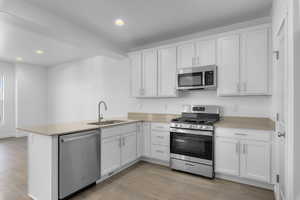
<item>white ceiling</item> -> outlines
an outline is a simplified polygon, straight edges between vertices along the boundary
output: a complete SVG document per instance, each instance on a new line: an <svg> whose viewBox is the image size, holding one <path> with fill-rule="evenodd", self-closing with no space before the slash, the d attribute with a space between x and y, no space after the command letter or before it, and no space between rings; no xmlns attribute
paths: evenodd
<svg viewBox="0 0 300 200"><path fill-rule="evenodd" d="M94 54L87 49L82 49L82 48L63 41L64 40L58 40L54 37L50 37L37 31L35 31L31 24L22 23L21 21L12 20L10 16L0 13L0 60L11 62L17 62L15 57L22 57L23 59L22 63L27 63L46 66L50 66L69 61L88 57ZM34 52L37 50L43 50L45 54L39 55Z"/></svg>
<svg viewBox="0 0 300 200"><path fill-rule="evenodd" d="M240 22L270 15L272 0L42 0L28 0L50 11L83 27L108 39L115 42L125 49L131 49L148 44L189 34L196 32ZM127 24L123 27L117 27L112 24L116 18L123 18Z"/></svg>

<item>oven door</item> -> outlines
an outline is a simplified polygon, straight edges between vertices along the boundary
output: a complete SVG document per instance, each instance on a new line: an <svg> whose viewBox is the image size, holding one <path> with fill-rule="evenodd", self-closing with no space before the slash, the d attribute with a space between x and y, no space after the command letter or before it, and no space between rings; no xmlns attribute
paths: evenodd
<svg viewBox="0 0 300 200"><path fill-rule="evenodd" d="M214 164L213 163L213 153L214 155L213 148L213 131L204 131L180 130L176 131L171 129L170 138L170 147L171 157L177 159L185 160L193 162L202 163L210 165ZM181 133L184 131L186 133Z"/></svg>

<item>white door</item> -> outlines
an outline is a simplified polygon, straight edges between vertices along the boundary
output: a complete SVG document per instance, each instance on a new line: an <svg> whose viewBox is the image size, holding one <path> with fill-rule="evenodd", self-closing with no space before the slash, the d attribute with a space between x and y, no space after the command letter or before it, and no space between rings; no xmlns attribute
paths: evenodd
<svg viewBox="0 0 300 200"><path fill-rule="evenodd" d="M143 156L146 157L151 157L151 124L146 122L144 123L143 124L143 131L144 141L144 145Z"/></svg>
<svg viewBox="0 0 300 200"><path fill-rule="evenodd" d="M215 40L206 40L204 41L198 41L196 44L196 52L197 56L196 60L198 65L200 66L211 65L215 65L216 63L216 45Z"/></svg>
<svg viewBox="0 0 300 200"><path fill-rule="evenodd" d="M137 147L136 132L131 132L133 133L130 133L121 137L122 146L121 149L121 166L123 166L127 164L136 160L137 156Z"/></svg>
<svg viewBox="0 0 300 200"><path fill-rule="evenodd" d="M195 58L196 53L195 44L192 42L188 43L180 44L177 48L178 60L177 67L180 68L184 68L191 67L196 64L195 63L196 59Z"/></svg>
<svg viewBox="0 0 300 200"><path fill-rule="evenodd" d="M240 39L239 35L230 35L232 36L223 37L218 39L218 62L217 60L218 66L218 95L222 96L235 95L239 94L240 90L240 70L239 72L240 64Z"/></svg>
<svg viewBox="0 0 300 200"><path fill-rule="evenodd" d="M152 97L157 96L157 51L154 49L149 49L151 50L147 50L143 51L143 76L143 88L142 95L146 97Z"/></svg>
<svg viewBox="0 0 300 200"><path fill-rule="evenodd" d="M101 144L101 176L106 175L113 171L117 169L122 165L120 165L121 157L120 158L121 151L120 147L121 145L121 141L119 136L115 137L114 137L102 139Z"/></svg>
<svg viewBox="0 0 300 200"><path fill-rule="evenodd" d="M215 144L215 171L218 173L223 173L228 175L239 176L240 174L239 170L240 166L239 167L240 148L239 141L236 139L226 138L220 137L216 137Z"/></svg>
<svg viewBox="0 0 300 200"><path fill-rule="evenodd" d="M142 82L142 56L141 52L137 52L129 54L131 70L131 96L136 97L137 97L141 96Z"/></svg>
<svg viewBox="0 0 300 200"><path fill-rule="evenodd" d="M176 64L177 56L176 48L177 47L173 46L172 47L168 47L162 48L158 50L158 95L161 96L175 96L177 95L176 84L176 76L177 68Z"/></svg>
<svg viewBox="0 0 300 200"><path fill-rule="evenodd" d="M239 144L241 145L240 149L241 149L240 153L241 157L240 164L241 162L241 169L240 167L241 172L240 176L243 177L250 179L269 183L270 181L270 144L266 143L267 142L253 141L244 140Z"/></svg>
<svg viewBox="0 0 300 200"><path fill-rule="evenodd" d="M260 29L244 33L241 36L241 93L246 94L258 94L256 95L264 94L268 94L269 90L269 54L269 32L268 28Z"/></svg>
<svg viewBox="0 0 300 200"><path fill-rule="evenodd" d="M286 181L287 173L287 158L286 135L286 131L287 115L288 89L287 91L288 86L287 81L288 83L287 76L287 63L286 59L287 55L287 42L286 40L287 36L286 25L287 24L283 23L280 31L276 38L278 51L278 56L275 62L276 66L275 68L276 70L276 82L275 80L276 85L276 89L275 94L277 101L277 112L276 129L277 135L276 139L277 143L277 152L276 150L277 158L277 171L279 178L279 183L276 183L278 190L276 190L278 199L286 199L286 191L287 179Z"/></svg>

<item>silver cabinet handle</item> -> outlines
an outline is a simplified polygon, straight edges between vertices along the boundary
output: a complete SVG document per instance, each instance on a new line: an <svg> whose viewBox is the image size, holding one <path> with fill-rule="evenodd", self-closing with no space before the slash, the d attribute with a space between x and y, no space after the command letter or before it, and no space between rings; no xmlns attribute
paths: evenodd
<svg viewBox="0 0 300 200"><path fill-rule="evenodd" d="M247 154L247 144L243 144L243 154Z"/></svg>
<svg viewBox="0 0 300 200"><path fill-rule="evenodd" d="M238 141L236 144L236 153L239 154L240 150L240 145Z"/></svg>
<svg viewBox="0 0 300 200"><path fill-rule="evenodd" d="M123 146L125 146L125 137L122 138L123 142Z"/></svg>
<svg viewBox="0 0 300 200"><path fill-rule="evenodd" d="M200 59L198 55L197 60L197 64L200 65Z"/></svg>
<svg viewBox="0 0 300 200"><path fill-rule="evenodd" d="M249 134L241 133L235 133L235 135L242 136L247 136Z"/></svg>
<svg viewBox="0 0 300 200"><path fill-rule="evenodd" d="M164 136L157 136L157 138L164 139Z"/></svg>
<svg viewBox="0 0 300 200"><path fill-rule="evenodd" d="M160 153L164 153L164 152L160 150L156 150L156 152Z"/></svg>
<svg viewBox="0 0 300 200"><path fill-rule="evenodd" d="M122 144L121 140L123 139L121 137L119 140L119 146L121 149Z"/></svg>

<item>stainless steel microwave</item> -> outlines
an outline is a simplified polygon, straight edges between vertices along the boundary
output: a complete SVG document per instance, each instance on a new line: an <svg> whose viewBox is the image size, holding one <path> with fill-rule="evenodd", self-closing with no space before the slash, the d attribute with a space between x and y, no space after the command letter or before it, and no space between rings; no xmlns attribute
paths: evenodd
<svg viewBox="0 0 300 200"><path fill-rule="evenodd" d="M215 65L210 65L208 66L203 66L187 68L179 69L177 73L177 89L180 90L190 90L211 89L216 89L217 87L217 66Z"/></svg>

